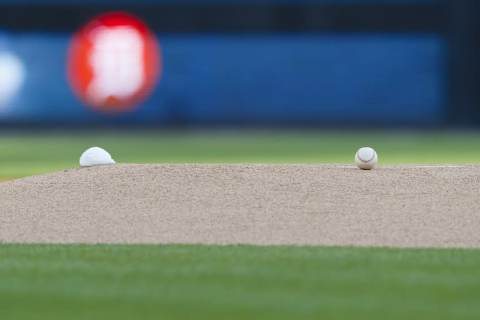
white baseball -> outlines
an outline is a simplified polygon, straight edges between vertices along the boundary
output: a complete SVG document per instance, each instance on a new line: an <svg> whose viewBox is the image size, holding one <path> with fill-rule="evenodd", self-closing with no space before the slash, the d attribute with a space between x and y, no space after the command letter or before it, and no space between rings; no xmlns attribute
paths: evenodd
<svg viewBox="0 0 480 320"><path fill-rule="evenodd" d="M365 170L369 170L373 169L376 165L378 161L378 157L376 152L373 148L367 147L362 147L356 152L355 157L355 162L359 168Z"/></svg>

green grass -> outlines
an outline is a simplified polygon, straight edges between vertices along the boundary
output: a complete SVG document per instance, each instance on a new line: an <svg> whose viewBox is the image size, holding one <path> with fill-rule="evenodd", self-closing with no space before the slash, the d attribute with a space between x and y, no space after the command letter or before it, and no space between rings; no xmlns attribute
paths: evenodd
<svg viewBox="0 0 480 320"><path fill-rule="evenodd" d="M480 250L415 250L302 247L194 246L74 246L4 245L0 246L0 319L104 319L304 319L480 319ZM376 148L383 164L422 163L480 163L480 133L338 132L256 132L240 133L231 131L178 133L157 131L149 132L110 132L90 133L3 133L0 139L0 180L8 179L76 167L80 153L88 147L95 145L106 147L118 162L155 163L221 162L294 163L351 163L354 152L359 146L370 145Z"/></svg>
<svg viewBox="0 0 480 320"><path fill-rule="evenodd" d="M478 319L480 315L480 250L412 250L299 247L203 246L61 246L2 245L0 249L0 319L207 319L370 319Z"/></svg>
<svg viewBox="0 0 480 320"><path fill-rule="evenodd" d="M118 162L155 163L220 163L248 162L267 163L351 163L355 151L359 146L368 145L375 147L379 153L381 162L385 164L418 163L480 163L480 133L447 133L371 132L248 132L222 131L179 133L158 131L144 132L99 132L88 134L81 132L67 133L61 132L49 133L3 134L0 138L0 180L48 172L77 166L80 153L90 146L97 145L108 149Z"/></svg>

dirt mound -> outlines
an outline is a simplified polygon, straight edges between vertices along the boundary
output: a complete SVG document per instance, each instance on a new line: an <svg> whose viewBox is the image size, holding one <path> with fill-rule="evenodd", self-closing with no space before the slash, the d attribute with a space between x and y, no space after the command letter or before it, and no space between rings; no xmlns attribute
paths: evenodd
<svg viewBox="0 0 480 320"><path fill-rule="evenodd" d="M0 242L33 243L194 243L217 244L283 244L450 247L480 247L480 166L386 167L371 171L363 171L347 166L313 165L115 165L109 166L69 170L51 174L26 178L0 184Z"/></svg>

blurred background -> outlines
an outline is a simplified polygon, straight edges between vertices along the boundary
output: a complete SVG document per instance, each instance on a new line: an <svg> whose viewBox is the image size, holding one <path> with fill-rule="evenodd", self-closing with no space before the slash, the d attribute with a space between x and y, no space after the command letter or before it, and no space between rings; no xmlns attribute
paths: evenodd
<svg viewBox="0 0 480 320"><path fill-rule="evenodd" d="M102 0L0 0L0 121L5 124L128 124L160 127L226 125L257 126L322 126L342 125L365 126L434 126L478 123L480 112L480 20L480 3L470 0L291 0ZM121 100L108 105L107 98L88 98L88 91L103 85L103 92L97 94ZM149 29L150 35L136 29L137 19ZM157 43L157 50L147 47L152 36ZM157 65L144 56L147 49L155 58ZM138 100L129 98L149 86ZM133 34L121 33L122 28L134 30ZM92 35L103 27L106 34ZM156 74L149 77L146 71L154 69ZM87 77L82 88L76 83Z"/></svg>
<svg viewBox="0 0 480 320"><path fill-rule="evenodd" d="M402 158L386 152L387 162L474 162L477 158L477 128L480 122L480 2L473 0L155 0L0 0L0 127L4 128L0 142L0 164L27 161L27 154L19 158L19 149L26 146L53 147L63 145L53 139L79 139L78 148L98 143L113 147L130 141L138 150L146 140L162 141L170 147L167 157L164 144L162 156L130 159L134 161L306 161L349 161L357 144L376 144L401 154L407 150L412 156ZM103 133L85 134L90 128L122 130L102 140ZM441 134L440 129L471 129L468 134ZM161 147L155 144L145 147L145 154L154 154ZM61 130L40 140L45 128ZM340 146L345 146L345 156L331 156ZM226 134L209 132L218 128L236 131ZM328 140L320 154L311 151ZM273 145L280 141L291 141L274 149ZM138 133L127 129L147 129L151 131ZM208 146L224 156L211 152L205 155ZM266 154L255 158L255 149ZM447 147L457 152L445 155ZM306 145L302 156L299 145Z"/></svg>

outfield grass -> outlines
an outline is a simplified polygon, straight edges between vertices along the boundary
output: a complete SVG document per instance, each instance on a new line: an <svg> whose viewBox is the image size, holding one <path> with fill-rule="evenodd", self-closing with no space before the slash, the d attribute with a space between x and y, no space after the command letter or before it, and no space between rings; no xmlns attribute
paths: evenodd
<svg viewBox="0 0 480 320"><path fill-rule="evenodd" d="M417 250L302 247L194 246L74 246L4 245L0 246L0 319L220 319L436 319L480 319L480 250ZM213 162L302 163L351 163L356 147L370 145L378 150L381 162L390 164L413 163L480 163L480 133L398 133L368 132L353 133L317 132L291 133L219 132L200 133L137 132L57 133L3 134L0 138L0 179L8 179L76 167L81 150L94 145L106 147L119 162L156 163Z"/></svg>
<svg viewBox="0 0 480 320"><path fill-rule="evenodd" d="M412 250L297 247L203 246L57 246L3 245L0 249L0 312L2 319L272 319L417 319L479 319L480 313L480 250Z"/></svg>
<svg viewBox="0 0 480 320"><path fill-rule="evenodd" d="M242 133L230 131L178 133L158 131L142 132L98 132L89 134L84 132L66 133L60 131L52 133L3 134L0 138L0 179L7 179L65 169L78 166L78 159L81 152L88 147L96 145L108 149L118 162L155 163L221 163L247 162L268 163L351 163L355 151L359 146L370 145L378 150L381 163L388 164L417 163L480 163L480 133L433 133L352 132L289 132L252 132Z"/></svg>

